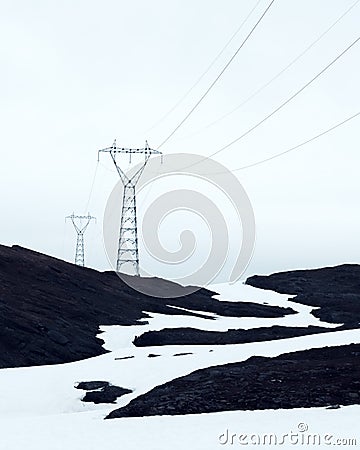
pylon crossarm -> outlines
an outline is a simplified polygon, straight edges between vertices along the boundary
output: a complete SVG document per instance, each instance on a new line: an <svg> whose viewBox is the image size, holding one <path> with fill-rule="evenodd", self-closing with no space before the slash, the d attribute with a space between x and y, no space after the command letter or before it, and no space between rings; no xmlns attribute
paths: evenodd
<svg viewBox="0 0 360 450"><path fill-rule="evenodd" d="M73 214L64 218L67 219L92 219L96 220L97 219L89 214L85 216L83 215L77 215Z"/></svg>
<svg viewBox="0 0 360 450"><path fill-rule="evenodd" d="M112 146L98 151L98 155L101 152L111 152L114 154L118 153L133 154L161 154L163 153L155 149L150 148L147 141L145 143L145 147L143 148L135 148L117 147L116 142L116 138Z"/></svg>

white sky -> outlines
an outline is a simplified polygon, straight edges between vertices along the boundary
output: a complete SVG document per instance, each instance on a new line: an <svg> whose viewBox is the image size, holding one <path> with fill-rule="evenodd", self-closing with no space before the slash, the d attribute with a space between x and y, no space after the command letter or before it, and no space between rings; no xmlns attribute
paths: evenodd
<svg viewBox="0 0 360 450"><path fill-rule="evenodd" d="M97 150L111 145L115 136L121 146L143 146L146 137L155 149L183 117L216 76L269 2L263 0L247 24L192 93L166 120L149 130L182 96L205 70L255 4L255 0L196 1L184 0L86 1L2 0L0 18L1 160L0 173L1 193L1 243L18 244L71 261L76 238L70 224L64 225L64 215L84 212L96 165ZM253 204L257 225L257 246L247 274L358 261L360 216L358 209L359 187L359 118L296 152L270 162L237 173ZM278 72L334 22L355 0L276 0L269 13L212 92L175 136L162 149L165 153L188 152L208 155L244 132L309 80L359 35L360 3L309 52L258 96L223 121L208 129L204 127L235 107ZM359 79L360 43L325 74L279 113L240 142L218 155L216 159L231 169L257 161L299 143L357 112L360 104ZM116 174L99 165L89 209L99 220L87 233L87 265L103 269L107 267L101 236L102 213L108 196L118 179ZM103 164L111 169L109 162L104 159Z"/></svg>

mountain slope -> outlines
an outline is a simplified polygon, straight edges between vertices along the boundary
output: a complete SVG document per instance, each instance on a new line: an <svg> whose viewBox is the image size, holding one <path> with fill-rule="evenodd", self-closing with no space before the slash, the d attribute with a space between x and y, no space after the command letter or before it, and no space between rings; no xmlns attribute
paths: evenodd
<svg viewBox="0 0 360 450"><path fill-rule="evenodd" d="M239 304L231 302L221 302L211 297L214 293L205 289L189 294L187 288L164 280L153 278L139 280L139 282L151 284L153 290L163 294L167 292L178 293L178 298L162 298L145 295L131 288L112 272L101 272L77 266L18 246L8 247L0 245L0 368L66 363L99 355L106 352L102 346L102 340L96 337L100 325L126 325L141 324L140 319L148 317L144 311L175 315L200 315L201 311L241 317L279 317L295 312L289 308L265 306L253 303ZM177 309L170 306L175 306L195 311L193 312Z"/></svg>

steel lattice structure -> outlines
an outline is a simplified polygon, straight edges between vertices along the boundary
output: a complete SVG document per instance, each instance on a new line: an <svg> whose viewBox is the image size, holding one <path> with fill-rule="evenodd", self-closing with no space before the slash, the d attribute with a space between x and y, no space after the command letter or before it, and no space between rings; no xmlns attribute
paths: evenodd
<svg viewBox="0 0 360 450"><path fill-rule="evenodd" d="M133 268L135 275L139 276L139 255L138 242L137 219L136 196L136 185L141 176L150 157L154 154L162 155L162 152L150 148L146 140L144 148L131 148L117 147L115 140L112 146L98 151L98 158L101 151L109 153L123 184L123 193L121 218L116 266L116 271L120 273L121 267L125 264L130 264ZM121 168L115 157L121 154L129 154L129 163L133 154L139 154L144 155L144 160L139 169L129 178Z"/></svg>
<svg viewBox="0 0 360 450"><path fill-rule="evenodd" d="M85 263L84 235L87 228L91 220L95 220L97 219L89 214L87 216L75 215L74 213L71 215L66 217L65 220L70 218L77 234L76 248L75 255L75 264L84 267Z"/></svg>

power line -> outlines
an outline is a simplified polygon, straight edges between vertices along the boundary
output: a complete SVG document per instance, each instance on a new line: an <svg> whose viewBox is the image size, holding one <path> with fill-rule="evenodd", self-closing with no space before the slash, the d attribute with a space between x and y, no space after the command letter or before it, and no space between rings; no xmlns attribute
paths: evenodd
<svg viewBox="0 0 360 450"><path fill-rule="evenodd" d="M250 11L237 29L219 52L206 69L200 76L196 81L185 93L162 117L145 132L146 133L152 130L165 120L183 101L194 89L211 69L241 30L248 20L254 11L258 6L262 0L258 0L254 7Z"/></svg>
<svg viewBox="0 0 360 450"><path fill-rule="evenodd" d="M360 0L356 0L355 2L323 32L308 46L280 71L273 77L268 81L256 90L249 96L243 101L233 109L217 119L207 125L202 129L194 133L189 137L196 135L206 130L220 122L232 114L245 105L251 100L259 94L297 62L301 58L310 50L342 20L360 1Z"/></svg>
<svg viewBox="0 0 360 450"><path fill-rule="evenodd" d="M88 211L89 206L91 199L94 187L97 174L99 163L100 162L97 162L94 173L90 188L90 190L88 198L85 209L84 211Z"/></svg>
<svg viewBox="0 0 360 450"><path fill-rule="evenodd" d="M304 141L299 144L281 152L266 158L250 164L233 169L229 169L225 171L221 172L209 173L209 175L214 175L225 174L229 172L234 172L251 168L282 156L286 154L296 150L314 141L327 134L344 125L359 116L360 116L360 111L325 130L314 136ZM208 158L204 158L205 161Z"/></svg>
<svg viewBox="0 0 360 450"><path fill-rule="evenodd" d="M275 109L264 118L260 121L250 128L240 136L208 156L209 158L223 151L242 139L261 125L266 121L273 116L302 92L324 73L355 45L357 44L360 39L360 37L358 37L344 50L337 56L328 64L316 75L290 97L282 103Z"/></svg>
<svg viewBox="0 0 360 450"><path fill-rule="evenodd" d="M279 157L298 149L308 144L329 133L347 123L360 115L360 111L355 114L349 117L333 126L326 130L297 145L286 150L254 163L231 170L233 172L250 168L264 163Z"/></svg>
<svg viewBox="0 0 360 450"><path fill-rule="evenodd" d="M205 98L221 77L233 61L239 52L248 40L262 20L274 2L276 0L271 0L270 4L267 7L263 13L253 27L244 40L230 59L224 67L219 74L200 98L192 108L175 128L157 148L161 148L176 132L185 122Z"/></svg>

